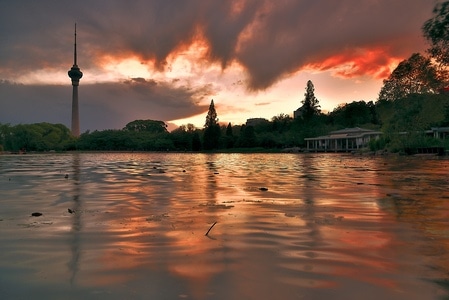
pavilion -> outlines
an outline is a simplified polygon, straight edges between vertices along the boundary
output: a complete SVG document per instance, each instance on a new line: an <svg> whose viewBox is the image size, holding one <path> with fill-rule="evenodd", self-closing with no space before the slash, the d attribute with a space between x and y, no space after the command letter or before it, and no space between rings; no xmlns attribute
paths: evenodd
<svg viewBox="0 0 449 300"><path fill-rule="evenodd" d="M322 136L311 138L305 138L307 146L306 151L339 152L348 152L368 147L370 140L377 139L383 134L379 131L377 131L357 127L353 128L347 128L335 131L330 132L329 135Z"/></svg>

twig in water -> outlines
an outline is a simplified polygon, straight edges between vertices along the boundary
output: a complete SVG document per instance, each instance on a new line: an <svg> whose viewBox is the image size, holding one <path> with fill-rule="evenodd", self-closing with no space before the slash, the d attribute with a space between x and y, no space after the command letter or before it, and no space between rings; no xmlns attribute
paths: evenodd
<svg viewBox="0 0 449 300"><path fill-rule="evenodd" d="M206 233L205 236L209 236L208 235L211 230L216 224L218 222L214 222Z"/></svg>

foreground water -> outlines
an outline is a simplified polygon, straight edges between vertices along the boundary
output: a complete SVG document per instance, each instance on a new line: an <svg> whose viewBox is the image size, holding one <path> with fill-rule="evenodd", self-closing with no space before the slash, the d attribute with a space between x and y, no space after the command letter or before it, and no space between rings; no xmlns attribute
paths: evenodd
<svg viewBox="0 0 449 300"><path fill-rule="evenodd" d="M352 299L449 299L449 161L444 159L359 157L333 154L198 154L148 153L4 155L0 155L0 299ZM32 212L41 212L43 216L33 217Z"/></svg>

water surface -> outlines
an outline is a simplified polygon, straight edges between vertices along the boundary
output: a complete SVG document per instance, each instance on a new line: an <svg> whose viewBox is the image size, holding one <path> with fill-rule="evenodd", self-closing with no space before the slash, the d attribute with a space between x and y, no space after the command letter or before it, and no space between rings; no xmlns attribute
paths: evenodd
<svg viewBox="0 0 449 300"><path fill-rule="evenodd" d="M232 154L148 153L69 153L71 154L0 155L0 299L323 299L449 299L449 177L449 160L432 158L372 157L332 154ZM30 215L34 212L43 213L39 218Z"/></svg>

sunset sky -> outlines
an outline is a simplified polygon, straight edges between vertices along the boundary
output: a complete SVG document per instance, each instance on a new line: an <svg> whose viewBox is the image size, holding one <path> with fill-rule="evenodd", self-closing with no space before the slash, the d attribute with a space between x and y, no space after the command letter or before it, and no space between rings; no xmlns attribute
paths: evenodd
<svg viewBox="0 0 449 300"><path fill-rule="evenodd" d="M301 106L307 81L312 79L316 95L324 111L331 111L341 103L363 100L376 101L382 82L399 63L416 52L424 53L427 46L421 31L422 24L431 17L436 0L221 0L141 0L137 1L111 0L75 1L26 0L22 1L0 0L0 123L23 124L39 122L61 123L70 126L72 86L67 72L73 64L74 23L77 23L78 65L84 75L80 82L79 93L81 133L87 130L121 129L129 122L138 119L162 120L170 124L170 129L189 122L200 128L204 125L210 101L214 100L220 123L244 124L247 118L263 117L269 119L282 113L292 115L294 110Z"/></svg>

